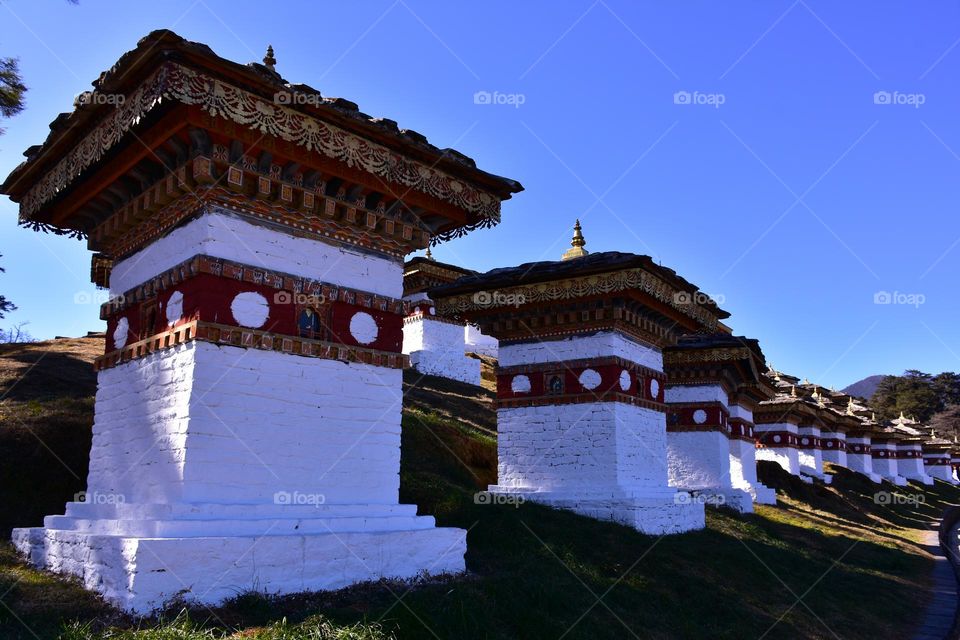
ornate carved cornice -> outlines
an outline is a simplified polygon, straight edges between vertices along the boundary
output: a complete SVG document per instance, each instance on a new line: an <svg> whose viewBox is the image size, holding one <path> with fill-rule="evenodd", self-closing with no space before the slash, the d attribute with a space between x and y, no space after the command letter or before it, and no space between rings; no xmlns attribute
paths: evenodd
<svg viewBox="0 0 960 640"><path fill-rule="evenodd" d="M622 292L635 291L643 293L676 312L693 320L705 330L714 330L719 322L718 318L705 307L689 301L686 294L643 268L633 268L517 286L512 286L489 292L471 292L439 298L437 302L437 312L443 315L471 315L490 311L498 297L517 301L518 305L539 305L602 296L610 296Z"/></svg>
<svg viewBox="0 0 960 640"><path fill-rule="evenodd" d="M169 101L198 106L211 115L321 154L353 168L358 168L392 182L437 198L476 215L480 226L492 226L500 221L500 197L437 169L393 151L389 148L295 109L275 103L209 75L169 61L162 65L132 92L25 192L20 199L21 220L28 221L57 195L70 186L81 173L103 158L148 114Z"/></svg>

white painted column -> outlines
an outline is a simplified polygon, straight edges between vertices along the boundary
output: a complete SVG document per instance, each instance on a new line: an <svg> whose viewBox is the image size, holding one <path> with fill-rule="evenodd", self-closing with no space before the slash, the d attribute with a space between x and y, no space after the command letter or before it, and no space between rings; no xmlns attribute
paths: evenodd
<svg viewBox="0 0 960 640"><path fill-rule="evenodd" d="M733 486L730 464L729 422L728 395L720 385L667 385L665 398L668 405L667 447L668 453L668 474L670 485L688 491L693 491L706 496L712 496L715 502L745 513L752 512L752 497L744 491Z"/></svg>
<svg viewBox="0 0 960 640"><path fill-rule="evenodd" d="M821 442L821 431L819 427L811 425L799 425L798 430L798 461L801 473L808 475L829 483L831 477L824 475Z"/></svg>
<svg viewBox="0 0 960 640"><path fill-rule="evenodd" d="M872 449L872 462L874 471L878 474L885 480L892 482L899 486L903 486L907 484L907 480L899 474L896 456L897 447L895 441L873 439L871 447Z"/></svg>
<svg viewBox="0 0 960 640"><path fill-rule="evenodd" d="M617 332L604 332L587 336L500 345L498 380L498 484L489 488L491 492L515 495L597 518L621 522L649 534L676 533L704 527L704 505L668 486L666 431L663 397L662 357L659 349L633 340ZM609 364L626 361L627 366Z"/></svg>
<svg viewBox="0 0 960 640"><path fill-rule="evenodd" d="M758 444L756 452L756 459L776 462L789 473L799 476L800 472L799 454L797 447L799 432L797 425L789 422L780 422L755 425L755 433Z"/></svg>
<svg viewBox="0 0 960 640"><path fill-rule="evenodd" d="M900 442L897 446L897 468L898 474L910 480L913 480L928 485L933 485L933 480L927 473L924 467L922 450L920 442Z"/></svg>
<svg viewBox="0 0 960 640"><path fill-rule="evenodd" d="M865 435L849 435L847 438L847 466L852 470L865 475L875 482L882 482L882 476L874 471L871 438Z"/></svg>
<svg viewBox="0 0 960 640"><path fill-rule="evenodd" d="M733 487L749 492L757 504L776 505L776 494L773 489L762 484L757 478L756 461L756 446L754 436L753 412L739 403L730 404L730 418L731 434L729 439L731 478Z"/></svg>
<svg viewBox="0 0 960 640"><path fill-rule="evenodd" d="M847 442L846 433L842 431L823 431L821 434L821 443L822 447L821 452L823 461L832 463L838 466L845 467L849 467L848 462Z"/></svg>
<svg viewBox="0 0 960 640"><path fill-rule="evenodd" d="M953 483L954 481L952 470L950 454L945 451L932 450L923 452L924 467L926 474L932 478L941 480L946 482Z"/></svg>

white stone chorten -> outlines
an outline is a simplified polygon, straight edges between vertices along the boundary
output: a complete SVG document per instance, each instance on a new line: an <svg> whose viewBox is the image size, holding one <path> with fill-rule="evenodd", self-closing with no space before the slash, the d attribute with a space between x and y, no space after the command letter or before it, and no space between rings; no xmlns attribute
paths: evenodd
<svg viewBox="0 0 960 640"><path fill-rule="evenodd" d="M701 304L695 287L645 256L609 252L565 257L564 261L532 263L467 277L430 291L439 313L466 319L500 341L497 377L498 483L490 491L513 495L598 518L621 522L649 534L676 533L704 527L704 504L668 485L662 347L672 343L680 331L716 330L720 318L728 315L711 303Z"/></svg>
<svg viewBox="0 0 960 640"><path fill-rule="evenodd" d="M86 233L95 252L93 279L117 296L101 310L108 327L106 353L100 359L86 502L67 503L65 515L48 516L41 527L13 530L14 545L37 566L76 576L110 602L132 612L148 612L176 596L209 604L248 590L283 593L343 587L361 581L463 571L465 531L435 527L434 519L398 502L401 414L403 256L430 241L498 221L500 202L521 189L517 183L477 170L473 161L451 150L440 151L418 134L363 115L348 101L324 98L304 85L290 85L277 74L272 54L262 64L237 65L166 30L150 34L95 83L95 93L126 96L117 106L91 99L51 126L51 136L4 182L3 191L20 204L21 220L40 229Z"/></svg>
<svg viewBox="0 0 960 640"><path fill-rule="evenodd" d="M891 422L894 430L906 437L897 442L896 457L898 474L908 479L928 485L934 485L933 478L926 473L923 457L922 445L925 435L921 425L915 420L905 417L901 411L900 416Z"/></svg>
<svg viewBox="0 0 960 640"><path fill-rule="evenodd" d="M759 400L769 397L774 391L765 383L763 356L756 341L727 334L683 336L676 345L664 349L664 366L668 379L665 399L668 405L667 428L668 470L670 484L741 512L752 513L754 501L775 505L775 493L757 481L751 407Z"/></svg>
<svg viewBox="0 0 960 640"><path fill-rule="evenodd" d="M941 480L945 482L954 483L951 461L951 451L952 443L948 440L937 436L935 432L931 429L930 437L922 446L923 463L926 474L932 478Z"/></svg>
<svg viewBox="0 0 960 640"><path fill-rule="evenodd" d="M426 257L413 258L404 264L404 299L409 303L409 311L404 320L403 339L403 352L409 355L412 367L421 373L448 378L474 385L480 385L481 375L481 361L477 358L466 355L471 346L467 344L468 329L473 328L462 321L437 315L433 302L426 293L429 288L452 282L461 277L476 272L453 265L436 261L428 253ZM485 337L480 334L475 341Z"/></svg>

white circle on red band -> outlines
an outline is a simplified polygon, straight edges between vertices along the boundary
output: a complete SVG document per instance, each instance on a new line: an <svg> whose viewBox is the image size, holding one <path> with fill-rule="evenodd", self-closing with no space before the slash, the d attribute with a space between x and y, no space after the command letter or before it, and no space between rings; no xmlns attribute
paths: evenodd
<svg viewBox="0 0 960 640"><path fill-rule="evenodd" d="M774 435L773 437L773 441L776 443L780 443L782 439L780 435Z"/></svg>
<svg viewBox="0 0 960 640"><path fill-rule="evenodd" d="M350 321L349 329L352 336L358 343L366 345L375 342L379 334L379 328L375 319L368 313L360 311L353 315Z"/></svg>
<svg viewBox="0 0 960 640"><path fill-rule="evenodd" d="M693 421L697 424L704 424L707 420L707 412L702 409L696 409L693 414Z"/></svg>
<svg viewBox="0 0 960 640"><path fill-rule="evenodd" d="M619 379L619 384L622 391L626 392L630 390L632 382L631 374L626 370L622 370Z"/></svg>
<svg viewBox="0 0 960 640"><path fill-rule="evenodd" d="M231 304L231 312L238 325L256 329L262 327L268 319L270 310L268 301L264 296L256 292L243 292L236 295Z"/></svg>
<svg viewBox="0 0 960 640"><path fill-rule="evenodd" d="M183 316L183 305L184 297L182 292L178 291L174 291L169 297L166 305L165 314L168 324L174 324Z"/></svg>
<svg viewBox="0 0 960 640"><path fill-rule="evenodd" d="M592 390L598 387L602 381L601 375L596 371L592 369L585 369L580 375L578 379L581 385L588 390Z"/></svg>
<svg viewBox="0 0 960 640"><path fill-rule="evenodd" d="M113 344L115 349L121 349L127 342L129 331L129 322L126 317L122 317L118 321L112 336Z"/></svg>
<svg viewBox="0 0 960 640"><path fill-rule="evenodd" d="M531 383L529 377L525 375L515 375L511 381L511 391L514 393L529 393L531 389Z"/></svg>
<svg viewBox="0 0 960 640"><path fill-rule="evenodd" d="M650 396L654 399L658 398L660 387L660 382L656 379L651 379L649 384Z"/></svg>

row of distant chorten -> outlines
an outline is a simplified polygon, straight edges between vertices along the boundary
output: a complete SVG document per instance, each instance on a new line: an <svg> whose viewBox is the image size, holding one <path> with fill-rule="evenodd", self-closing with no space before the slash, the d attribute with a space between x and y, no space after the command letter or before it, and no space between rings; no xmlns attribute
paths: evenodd
<svg viewBox="0 0 960 640"><path fill-rule="evenodd" d="M860 421L865 430L890 436L894 439L918 440L924 443L943 445L959 444L955 435L952 441L936 435L935 431L932 427L922 424L913 417L905 416L903 411L895 420L878 420L874 409L862 403L853 396L831 388L827 389L803 379L786 374L771 367L766 375L774 382L779 398L792 397L820 408L855 417Z"/></svg>

